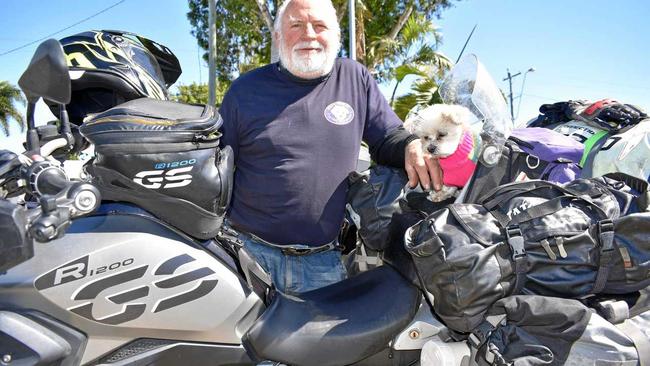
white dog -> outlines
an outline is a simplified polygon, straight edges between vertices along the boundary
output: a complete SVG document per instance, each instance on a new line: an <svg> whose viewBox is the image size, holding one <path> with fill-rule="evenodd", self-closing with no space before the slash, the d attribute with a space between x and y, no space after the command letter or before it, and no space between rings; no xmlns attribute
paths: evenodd
<svg viewBox="0 0 650 366"><path fill-rule="evenodd" d="M409 115L404 123L406 129L421 139L423 152L437 158L443 171L443 187L441 191L431 191L429 199L434 202L440 202L453 196L459 187L463 187L467 182L475 169L480 146L480 140L469 127L469 123L477 118L466 108L459 105L452 105L436 104Z"/></svg>

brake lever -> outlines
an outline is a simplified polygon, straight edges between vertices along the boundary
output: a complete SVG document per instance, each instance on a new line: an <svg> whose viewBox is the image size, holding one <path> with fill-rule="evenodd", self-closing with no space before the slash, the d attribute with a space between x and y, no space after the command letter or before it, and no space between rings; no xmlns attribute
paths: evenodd
<svg viewBox="0 0 650 366"><path fill-rule="evenodd" d="M4 177L7 174L13 171L17 168L21 166L21 162L16 154L12 152L8 151L0 151L0 161L2 162L0 165L0 179Z"/></svg>
<svg viewBox="0 0 650 366"><path fill-rule="evenodd" d="M95 210L99 205L101 200L99 190L94 186L87 183L72 183L64 190L56 196L44 195L39 201L41 210L41 214L34 219L31 224L29 230L30 235L38 242L47 242L62 237L70 225L73 218L85 215Z"/></svg>
<svg viewBox="0 0 650 366"><path fill-rule="evenodd" d="M30 235L38 242L48 242L62 236L65 232L71 223L70 210L66 207L58 207L57 201L56 197L46 196L40 199L40 205L42 213L30 226L29 231Z"/></svg>

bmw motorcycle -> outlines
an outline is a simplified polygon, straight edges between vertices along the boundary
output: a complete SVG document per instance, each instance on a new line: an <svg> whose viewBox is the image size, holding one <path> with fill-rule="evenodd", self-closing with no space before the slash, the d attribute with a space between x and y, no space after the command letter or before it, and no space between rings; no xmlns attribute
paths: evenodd
<svg viewBox="0 0 650 366"><path fill-rule="evenodd" d="M163 198L134 190L125 202L114 202L119 189L160 184L185 184L198 162L185 159L161 162L157 173L132 172L103 178L118 188L98 190L96 181L70 181L56 160L51 157L54 151L74 144L64 107L70 100L69 72L61 45L53 39L41 44L19 83L29 100L27 142L28 154L0 156L0 184L4 198L0 203L0 365L420 365L434 365L454 359L457 364L470 365L470 350L464 342L454 342L444 325L432 314L431 297L386 264L335 284L296 296L275 292L261 267L229 240L228 233L203 227L196 236L180 229L163 213L145 206L147 201L166 202ZM500 144L504 142L512 126L503 99L494 83L474 56L458 64L441 89L445 100L466 105L477 115L476 127L482 129L485 140L482 164L493 164ZM60 106L61 127L58 134L44 143L34 127L34 104L40 97ZM115 111L94 120L98 137L112 133L104 127L116 123ZM110 168L110 152L99 149L96 168L97 175ZM139 106L131 104L119 110L132 116ZM22 203L8 197L22 192L29 198ZM206 159L214 166L229 159ZM186 216L189 211L179 208L175 216ZM195 224L202 219L183 218ZM215 113L201 109L200 115ZM146 126L136 132L146 134Z"/></svg>

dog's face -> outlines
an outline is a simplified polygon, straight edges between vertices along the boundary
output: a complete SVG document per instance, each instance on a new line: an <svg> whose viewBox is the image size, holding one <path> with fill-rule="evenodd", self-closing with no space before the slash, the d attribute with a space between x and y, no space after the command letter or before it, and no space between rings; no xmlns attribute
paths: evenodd
<svg viewBox="0 0 650 366"><path fill-rule="evenodd" d="M466 124L472 120L473 116L471 112L465 107L458 105L449 105L440 104L427 107L416 113L405 121L404 125L407 130L421 139L423 152L439 158L443 158L449 156L454 153L459 145L465 129Z"/></svg>

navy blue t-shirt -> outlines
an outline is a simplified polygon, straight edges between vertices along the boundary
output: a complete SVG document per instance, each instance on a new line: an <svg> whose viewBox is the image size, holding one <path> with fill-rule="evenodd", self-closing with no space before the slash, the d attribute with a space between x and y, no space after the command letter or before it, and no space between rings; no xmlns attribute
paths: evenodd
<svg viewBox="0 0 650 366"><path fill-rule="evenodd" d="M401 122L392 110L366 68L357 62L346 59L337 59L334 68L328 76L315 80L305 80L294 77L276 63L259 68L243 75L234 82L224 98L220 111L224 122L222 144L231 146L234 150L236 167L232 202L229 211L229 219L235 227L277 244L301 244L316 246L331 242L337 235L344 216L348 174L355 169L362 138L371 148L382 142L389 132L401 126Z"/></svg>

